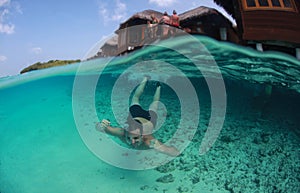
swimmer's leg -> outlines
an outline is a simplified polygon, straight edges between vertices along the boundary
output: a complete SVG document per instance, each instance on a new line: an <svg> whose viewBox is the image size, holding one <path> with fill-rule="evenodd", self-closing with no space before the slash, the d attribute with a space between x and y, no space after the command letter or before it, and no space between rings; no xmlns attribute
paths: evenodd
<svg viewBox="0 0 300 193"><path fill-rule="evenodd" d="M145 87L148 79L146 78L148 77L144 77L144 78L140 84L135 91L135 92L132 99L131 105L135 105L135 104L139 105L140 103L139 104L139 99L144 90Z"/></svg>
<svg viewBox="0 0 300 193"><path fill-rule="evenodd" d="M153 98L153 102L151 104L149 108L149 110L151 110L155 112L157 112L159 101L160 100L161 86L158 81L155 93Z"/></svg>

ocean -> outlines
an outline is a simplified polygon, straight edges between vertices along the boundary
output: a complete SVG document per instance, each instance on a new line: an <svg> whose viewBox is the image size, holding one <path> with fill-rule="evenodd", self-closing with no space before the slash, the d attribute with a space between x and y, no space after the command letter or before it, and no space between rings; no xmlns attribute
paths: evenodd
<svg viewBox="0 0 300 193"><path fill-rule="evenodd" d="M89 60L75 64L35 71L20 75L0 78L0 193L64 193L68 192L111 193L189 192L193 193L204 192L220 193L245 192L300 192L300 61L288 55L277 52L259 52L252 49L214 40L204 36L182 36L150 44L140 50L116 57ZM99 131L95 125L103 119L109 119L112 126L125 128L129 105L134 91L145 76L149 78L140 102L142 107L146 109L151 105L157 82L161 83L161 92L157 124L153 134L155 138L169 146L175 146L182 153L176 157L169 156L151 149L135 149L118 138Z"/></svg>

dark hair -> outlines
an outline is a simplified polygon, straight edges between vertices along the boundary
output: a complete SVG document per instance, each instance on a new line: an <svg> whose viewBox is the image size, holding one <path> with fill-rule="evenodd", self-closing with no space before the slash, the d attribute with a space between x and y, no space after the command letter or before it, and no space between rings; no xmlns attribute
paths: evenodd
<svg viewBox="0 0 300 193"><path fill-rule="evenodd" d="M167 16L169 14L165 11L163 15Z"/></svg>
<svg viewBox="0 0 300 193"><path fill-rule="evenodd" d="M173 9L173 14L177 14L178 13L174 10Z"/></svg>

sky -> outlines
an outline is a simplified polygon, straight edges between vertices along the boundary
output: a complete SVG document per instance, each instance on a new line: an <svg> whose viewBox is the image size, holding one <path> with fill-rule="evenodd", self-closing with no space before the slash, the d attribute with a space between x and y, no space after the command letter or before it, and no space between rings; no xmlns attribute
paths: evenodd
<svg viewBox="0 0 300 193"><path fill-rule="evenodd" d="M205 6L215 8L229 18L225 11L210 0L112 0L43 0L0 0L0 77L15 75L19 74L22 69L37 62L46 62L50 60L62 60L83 59L87 52L99 41L113 34L120 24L136 13L147 9L151 9L162 12L167 11L170 15L174 8L178 14L200 6Z"/></svg>

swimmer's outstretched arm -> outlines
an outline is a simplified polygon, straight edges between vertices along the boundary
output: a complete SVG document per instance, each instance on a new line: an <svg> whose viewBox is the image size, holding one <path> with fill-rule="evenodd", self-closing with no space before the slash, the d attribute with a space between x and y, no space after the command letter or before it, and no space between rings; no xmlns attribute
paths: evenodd
<svg viewBox="0 0 300 193"><path fill-rule="evenodd" d="M108 120L104 119L102 121L97 123L96 125L96 129L101 132L104 131L109 134L112 135L117 136L121 137L119 136L124 136L124 130L123 128L119 128L110 126L110 122Z"/></svg>

